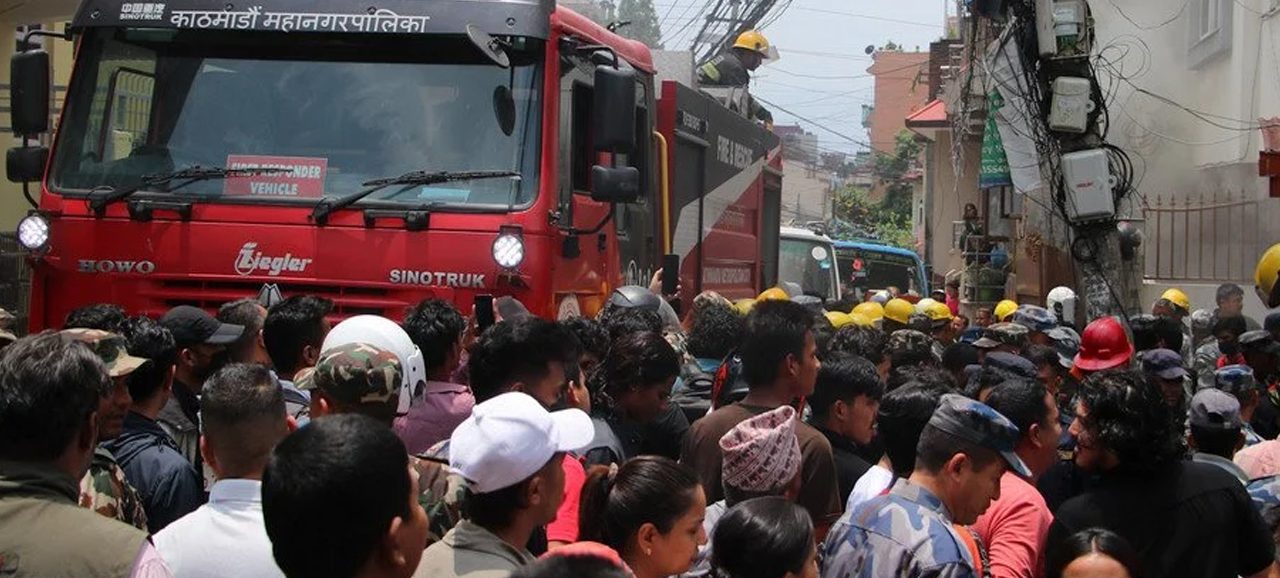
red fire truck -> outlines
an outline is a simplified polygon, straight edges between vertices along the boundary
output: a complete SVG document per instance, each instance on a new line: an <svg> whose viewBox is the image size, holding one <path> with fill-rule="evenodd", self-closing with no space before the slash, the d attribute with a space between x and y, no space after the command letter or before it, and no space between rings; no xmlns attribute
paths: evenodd
<svg viewBox="0 0 1280 578"><path fill-rule="evenodd" d="M646 284L666 253L679 255L684 302L700 290L715 289L732 298L753 295L776 277L781 164L778 138L695 88L657 79L650 50L548 0L377 0L374 6L349 0L165 0L86 0L70 25L68 39L76 43L75 67L51 150L33 146L9 150L9 178L40 183L39 205L19 225L20 242L29 250L33 274L29 316L32 330L59 325L68 310L93 302L115 302L136 313L157 314L181 302L212 308L275 284L283 294L310 292L334 299L337 316L372 313L395 318L424 297L446 298L468 312L477 295L514 296L539 315L594 314L618 284ZM16 133L33 137L48 130L49 60L40 50L14 56L12 115Z"/></svg>

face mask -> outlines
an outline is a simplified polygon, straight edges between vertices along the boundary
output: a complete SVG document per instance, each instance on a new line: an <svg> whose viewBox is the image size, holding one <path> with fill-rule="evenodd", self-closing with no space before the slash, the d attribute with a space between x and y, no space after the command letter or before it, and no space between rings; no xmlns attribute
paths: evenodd
<svg viewBox="0 0 1280 578"><path fill-rule="evenodd" d="M1219 342L1219 347L1222 354L1230 356L1238 354L1240 350L1239 344L1234 342L1230 343Z"/></svg>

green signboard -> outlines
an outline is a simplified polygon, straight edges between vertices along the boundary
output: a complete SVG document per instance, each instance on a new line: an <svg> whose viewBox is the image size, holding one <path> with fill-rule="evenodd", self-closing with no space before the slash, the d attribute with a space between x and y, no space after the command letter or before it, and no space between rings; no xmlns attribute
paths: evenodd
<svg viewBox="0 0 1280 578"><path fill-rule="evenodd" d="M980 188L988 188L1012 185L1012 181L1009 164L997 126L996 121L997 112L1005 105L1003 99L997 90L993 90L988 99L989 106L981 152L981 160L979 182Z"/></svg>

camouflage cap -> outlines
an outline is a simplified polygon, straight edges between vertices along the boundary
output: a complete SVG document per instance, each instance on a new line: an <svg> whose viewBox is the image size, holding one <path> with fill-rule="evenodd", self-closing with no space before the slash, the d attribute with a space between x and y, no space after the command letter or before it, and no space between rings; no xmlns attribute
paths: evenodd
<svg viewBox="0 0 1280 578"><path fill-rule="evenodd" d="M302 390L321 390L327 395L339 401L352 404L385 403L397 400L403 380L402 365L395 353L366 343L348 343L333 348L324 352L314 369L300 373L295 380L295 385Z"/></svg>
<svg viewBox="0 0 1280 578"><path fill-rule="evenodd" d="M904 329L892 332L889 337L886 344L886 352L911 351L922 351L927 352L931 350L933 339L928 335L920 331L912 329Z"/></svg>
<svg viewBox="0 0 1280 578"><path fill-rule="evenodd" d="M1029 479L1032 475L1029 469L1014 450L1020 438L1020 431L1010 420L989 406L958 394L946 394L928 422L928 426L933 427L946 433L1000 454L1014 472Z"/></svg>
<svg viewBox="0 0 1280 578"><path fill-rule="evenodd" d="M1004 345L1014 346L1019 348L1025 345L1029 331L1025 326L1010 322L1002 322L993 324L985 329L982 338L973 343L975 347L989 349Z"/></svg>
<svg viewBox="0 0 1280 578"><path fill-rule="evenodd" d="M1021 305L1013 314L1011 319L1013 323L1026 327L1029 331L1042 332L1046 332L1058 326L1058 320L1056 316L1047 309L1033 305Z"/></svg>
<svg viewBox="0 0 1280 578"><path fill-rule="evenodd" d="M1235 395L1243 394L1258 388L1253 369L1246 365L1228 365L1218 369L1214 373L1214 383L1217 389Z"/></svg>
<svg viewBox="0 0 1280 578"><path fill-rule="evenodd" d="M148 362L148 359L130 355L127 351L127 343L122 336L102 330L78 328L64 330L59 333L63 336L84 343L102 360L111 378L121 377L129 374Z"/></svg>

